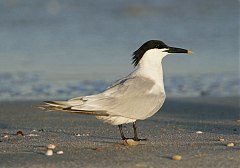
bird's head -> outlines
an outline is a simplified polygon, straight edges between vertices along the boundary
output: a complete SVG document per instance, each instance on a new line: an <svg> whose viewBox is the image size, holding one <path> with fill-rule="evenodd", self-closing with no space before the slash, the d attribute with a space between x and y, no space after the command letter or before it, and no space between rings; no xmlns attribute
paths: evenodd
<svg viewBox="0 0 240 168"><path fill-rule="evenodd" d="M132 64L134 64L134 66L138 65L138 64L143 57L148 52L153 52L159 54L159 57L163 57L162 58L168 54L173 53L183 53L192 54L192 51L190 50L183 49L181 48L171 47L167 45L161 41L157 40L152 40L145 42L140 48L133 53Z"/></svg>

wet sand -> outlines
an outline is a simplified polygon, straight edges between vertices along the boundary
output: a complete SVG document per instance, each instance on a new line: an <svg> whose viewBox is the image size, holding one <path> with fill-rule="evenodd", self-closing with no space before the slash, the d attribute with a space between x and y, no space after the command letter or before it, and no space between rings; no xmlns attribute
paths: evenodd
<svg viewBox="0 0 240 168"><path fill-rule="evenodd" d="M139 136L149 140L132 147L124 146L119 134L118 127L105 124L91 116L72 114L68 114L60 112L47 112L33 107L40 102L0 102L0 167L107 167L134 167L138 168L153 167L219 167L238 167L240 163L240 107L238 98L168 98L163 108L155 115L147 120L138 122L138 128ZM59 155L55 153L51 156L43 155L46 151L46 146L51 143L56 145L54 152L62 150L65 154ZM131 123L124 128L124 130L128 136L132 136L132 130ZM172 155L176 154L181 155L183 160L177 161L171 160ZM227 143L234 143L235 147L227 147ZM22 131L24 136L16 135L17 131ZM202 131L203 133L197 135L196 131ZM222 137L224 141L217 141Z"/></svg>

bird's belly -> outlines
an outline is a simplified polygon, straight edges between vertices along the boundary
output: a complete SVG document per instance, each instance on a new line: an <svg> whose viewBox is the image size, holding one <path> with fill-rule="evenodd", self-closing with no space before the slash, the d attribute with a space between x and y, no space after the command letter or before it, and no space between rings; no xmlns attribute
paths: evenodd
<svg viewBox="0 0 240 168"><path fill-rule="evenodd" d="M139 104L139 106L132 106L136 108L131 109L129 106L129 111L122 111L122 115L120 115L121 113L118 115L100 116L96 116L97 119L103 120L103 121L112 125L117 125L131 123L136 121L137 120L143 120L152 116L153 115L160 109L164 102L165 98L165 94L163 92L162 94L157 96L155 95L157 98L154 98L154 101L149 101L151 102L146 101L146 104ZM127 114L125 113L123 112L127 112ZM150 97L152 97L151 95Z"/></svg>
<svg viewBox="0 0 240 168"><path fill-rule="evenodd" d="M136 119L126 118L128 117L116 116L96 116L96 118L102 120L106 123L113 125L117 125L131 123L136 121Z"/></svg>

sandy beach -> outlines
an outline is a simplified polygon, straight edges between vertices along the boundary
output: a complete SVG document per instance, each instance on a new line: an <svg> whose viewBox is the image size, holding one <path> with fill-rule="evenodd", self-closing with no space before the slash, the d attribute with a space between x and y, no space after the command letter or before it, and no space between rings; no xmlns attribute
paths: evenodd
<svg viewBox="0 0 240 168"><path fill-rule="evenodd" d="M138 126L139 136L149 140L142 142L136 146L124 146L119 134L117 127L105 124L91 116L72 114L68 114L60 112L46 112L40 109L33 108L41 102L1 102L0 115L0 167L97 167L134 167L138 168L173 167L239 167L240 163L240 107L238 98L203 98L168 98L163 108L155 115L147 120L137 122ZM56 144L53 156L45 156L47 144ZM127 125L124 129L128 136L132 136L132 130L131 125ZM171 157L177 154L182 156L182 160L178 161L171 160ZM24 136L15 134L21 130ZM234 147L227 147L228 143L233 143ZM56 151L63 151L63 155L58 155ZM200 130L202 133L195 133ZM220 137L224 140L219 141Z"/></svg>

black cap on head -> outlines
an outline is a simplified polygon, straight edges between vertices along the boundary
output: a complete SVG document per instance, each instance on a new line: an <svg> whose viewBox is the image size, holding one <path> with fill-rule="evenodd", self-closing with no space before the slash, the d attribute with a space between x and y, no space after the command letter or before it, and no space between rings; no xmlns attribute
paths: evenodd
<svg viewBox="0 0 240 168"><path fill-rule="evenodd" d="M145 52L151 49L158 48L158 49L169 48L169 46L168 46L164 43L162 41L156 40L152 40L145 42L140 48L133 53L132 64L134 64L135 67L138 64Z"/></svg>
<svg viewBox="0 0 240 168"><path fill-rule="evenodd" d="M188 50L180 48L171 47L167 45L161 41L157 40L152 40L145 42L140 48L133 53L132 64L134 64L135 67L139 62L145 53L147 51L151 49L167 49L163 52L174 53L186 53L190 54L193 52L190 50Z"/></svg>

